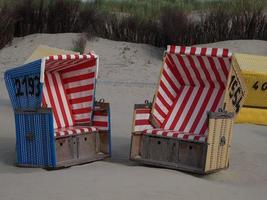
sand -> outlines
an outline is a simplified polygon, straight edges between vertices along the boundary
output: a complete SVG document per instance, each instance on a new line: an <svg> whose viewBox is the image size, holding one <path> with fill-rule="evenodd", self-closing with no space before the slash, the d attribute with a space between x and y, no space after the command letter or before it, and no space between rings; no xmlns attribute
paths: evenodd
<svg viewBox="0 0 267 200"><path fill-rule="evenodd" d="M217 173L202 177L173 170L149 167L137 164L128 160L133 106L136 103L142 103L146 99L152 100L162 61L163 49L147 45L122 42L117 42L99 38L87 42L86 49L94 50L100 57L100 63L99 78L97 86L97 98L103 98L111 103L112 113L112 134L113 154L112 158L107 160L69 168L63 170L47 171L42 169L22 168L15 167L15 134L13 114L4 84L2 74L4 70L23 63L31 53L39 44L43 44L59 48L72 49L72 40L78 37L78 34L36 34L21 38L16 38L11 44L0 51L0 68L1 72L0 89L0 200L26 200L37 199L44 200L48 199L59 200L75 199L79 200L124 199L151 199L155 200L172 199L258 199L266 199L267 193L267 127L246 124L234 126L234 131L230 163L230 168ZM253 53L267 56L267 41L227 41L208 45L213 46L227 47L235 51L246 53Z"/></svg>

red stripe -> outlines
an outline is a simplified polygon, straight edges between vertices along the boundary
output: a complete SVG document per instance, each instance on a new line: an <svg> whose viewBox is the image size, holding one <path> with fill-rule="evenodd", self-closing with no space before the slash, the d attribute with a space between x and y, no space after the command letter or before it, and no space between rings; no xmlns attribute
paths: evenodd
<svg viewBox="0 0 267 200"><path fill-rule="evenodd" d="M108 113L107 113L100 111L94 111L94 116L104 116L102 117L107 116L108 116Z"/></svg>
<svg viewBox="0 0 267 200"><path fill-rule="evenodd" d="M95 77L95 73L93 72L91 73L80 75L74 76L67 78L63 79L63 83L66 84L72 82L83 81L81 80L91 79Z"/></svg>
<svg viewBox="0 0 267 200"><path fill-rule="evenodd" d="M214 57L218 55L217 54L218 49L216 48L212 48L211 55L212 56Z"/></svg>
<svg viewBox="0 0 267 200"><path fill-rule="evenodd" d="M179 94L178 92L177 96L170 109L170 111L173 110L176 104L176 103L180 97L181 93L182 94L184 87L183 85L180 89ZM163 122L160 127L163 128L167 125L166 124L168 121L172 113L173 112L169 112L165 118Z"/></svg>
<svg viewBox="0 0 267 200"><path fill-rule="evenodd" d="M72 88L70 88L66 89L67 94L75 93L84 91L93 90L94 88L94 84L90 84L88 85L80 86Z"/></svg>
<svg viewBox="0 0 267 200"><path fill-rule="evenodd" d="M205 62L204 62L202 57L198 56L197 58L201 66L202 70L203 70L207 80L208 80L208 81L210 85L210 86L214 88L215 86L215 85L211 78L209 71L207 70Z"/></svg>
<svg viewBox="0 0 267 200"><path fill-rule="evenodd" d="M182 124L179 129L179 131L185 131L183 130L187 127L186 126L191 118L192 115L195 110L195 109L198 104L200 98L203 92L204 88L205 87L200 87L198 90L198 91L195 97L194 98L194 99L191 106L190 107L190 108Z"/></svg>
<svg viewBox="0 0 267 200"><path fill-rule="evenodd" d="M181 85L185 85L185 83L180 73L177 68L177 66L176 66L174 61L173 60L171 56L168 56L168 60L167 58L166 63L169 68L173 74L177 79L178 81Z"/></svg>
<svg viewBox="0 0 267 200"><path fill-rule="evenodd" d="M224 87L223 81L222 80L218 71L215 63L213 58L209 57L208 58L209 62L212 69L215 75L216 79L220 85L220 87Z"/></svg>
<svg viewBox="0 0 267 200"><path fill-rule="evenodd" d="M90 113L92 109L89 107L86 108L76 109L74 109L72 110L73 114L77 115L78 114Z"/></svg>
<svg viewBox="0 0 267 200"><path fill-rule="evenodd" d="M96 59L92 59L88 60L88 61L75 66L73 66L69 68L67 68L61 71L63 74L66 73L71 72L76 70L80 70L85 68L89 68L95 66L96 64Z"/></svg>
<svg viewBox="0 0 267 200"><path fill-rule="evenodd" d="M176 46L172 45L170 48L170 53L175 53L175 50Z"/></svg>
<svg viewBox="0 0 267 200"><path fill-rule="evenodd" d="M170 92L163 82L164 81L160 81L160 86L169 98L172 100L175 98Z"/></svg>
<svg viewBox="0 0 267 200"><path fill-rule="evenodd" d="M221 66L226 80L227 80L229 72L228 68L230 67L227 67L225 62L224 59L220 58L219 57L219 61Z"/></svg>
<svg viewBox="0 0 267 200"><path fill-rule="evenodd" d="M205 84L202 77L201 76L199 71L192 57L190 56L187 57L189 61L191 67L195 73L197 79L200 84L200 86L204 87L205 85Z"/></svg>
<svg viewBox="0 0 267 200"><path fill-rule="evenodd" d="M155 104L155 108L158 112L163 118L167 116L166 115L162 110L159 105L158 107L158 105L159 104Z"/></svg>
<svg viewBox="0 0 267 200"><path fill-rule="evenodd" d="M180 49L180 54L185 54L186 47L185 46L181 46Z"/></svg>
<svg viewBox="0 0 267 200"><path fill-rule="evenodd" d="M48 78L46 73L45 75L45 82L48 95L49 101L50 99L51 106L53 110L53 114L56 122L57 123L57 127L60 128L61 126L58 114L54 108L56 108L53 96L51 89L50 82L49 84Z"/></svg>
<svg viewBox="0 0 267 200"><path fill-rule="evenodd" d="M79 98L69 99L70 104L76 104L88 102L92 102L93 96L91 95L92 96L81 97Z"/></svg>
<svg viewBox="0 0 267 200"><path fill-rule="evenodd" d="M99 127L108 127L108 122L106 122L94 121L93 124L94 126Z"/></svg>
<svg viewBox="0 0 267 200"><path fill-rule="evenodd" d="M56 93L59 105L60 105L60 108L59 108L61 112L63 117L64 125L61 125L65 127L66 126L70 126L70 125L67 118L66 111L64 110L69 109L70 111L70 108L65 108L63 102L63 101L60 94L59 84L63 84L62 83L58 83L58 79L57 81L56 76L53 72L51 75L52 77L52 81L53 81ZM65 95L65 94L66 93L62 94ZM59 81L61 81L60 79Z"/></svg>
<svg viewBox="0 0 267 200"><path fill-rule="evenodd" d="M196 47L191 47L190 53L191 55L195 55L196 53Z"/></svg>
<svg viewBox="0 0 267 200"><path fill-rule="evenodd" d="M157 96L158 98L167 109L170 110L171 107L160 93L156 93L159 94Z"/></svg>
<svg viewBox="0 0 267 200"><path fill-rule="evenodd" d="M215 112L219 104L224 91L223 89L220 89L217 94L212 106L210 110L211 112ZM201 129L199 134L204 135L208 127L208 119L206 119L206 121L203 125Z"/></svg>
<svg viewBox="0 0 267 200"><path fill-rule="evenodd" d="M136 110L136 114L146 114L150 113L150 109L136 109L135 112Z"/></svg>
<svg viewBox="0 0 267 200"><path fill-rule="evenodd" d="M204 112L208 104L214 89L213 88L209 88L208 92L201 106L200 110L199 110L195 120L192 125L189 132L191 133L195 133L196 128L203 114L207 114L205 113Z"/></svg>
<svg viewBox="0 0 267 200"><path fill-rule="evenodd" d="M228 49L223 49L223 53L222 56L224 57L228 57L229 51Z"/></svg>
<svg viewBox="0 0 267 200"><path fill-rule="evenodd" d="M163 72L162 73L165 78L168 82L172 88L176 93L180 90L179 89L169 76L166 71L167 70L163 70Z"/></svg>
<svg viewBox="0 0 267 200"><path fill-rule="evenodd" d="M184 61L184 57L183 57L179 55L177 55L178 60L184 71L189 82L191 86L194 86L195 85L193 80L187 67Z"/></svg>
<svg viewBox="0 0 267 200"><path fill-rule="evenodd" d="M78 119L80 120L75 119L75 122L78 123L83 123L90 122L90 118L86 118L84 119Z"/></svg>
<svg viewBox="0 0 267 200"><path fill-rule="evenodd" d="M187 93L184 98L176 115L170 127L171 130L172 128L172 131L175 127L183 112L190 97L194 88L195 87L189 87L189 91L188 89ZM178 98L174 105L176 105L179 99L180 98Z"/></svg>
<svg viewBox="0 0 267 200"><path fill-rule="evenodd" d="M201 54L201 56L205 56L206 54L207 48L201 48L200 56Z"/></svg>

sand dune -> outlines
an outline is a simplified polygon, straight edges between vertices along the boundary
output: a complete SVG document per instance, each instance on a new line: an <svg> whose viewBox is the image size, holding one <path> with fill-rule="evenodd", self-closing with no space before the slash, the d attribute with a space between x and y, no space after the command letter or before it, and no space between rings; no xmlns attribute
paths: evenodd
<svg viewBox="0 0 267 200"><path fill-rule="evenodd" d="M36 34L21 38L17 38L8 46L0 51L0 68L1 72L0 91L0 199L6 200L13 199L25 200L34 199L54 199L58 200L77 199L95 199L99 200L106 199L192 199L266 199L267 169L267 127L251 125L235 125L231 155L230 169L203 177L199 177L178 171L144 166L128 161L133 103L142 103L146 99L152 100L162 61L163 49L147 45L122 42L117 42L99 38L87 42L86 51L93 50L100 56L100 63L99 78L97 88L97 98L104 98L112 104L112 131L113 157L108 160L85 165L72 167L64 170L50 171L39 169L18 168L14 166L15 160L15 139L14 118L3 80L3 72L10 67L23 63L39 44L43 44L54 47L68 49L72 49L72 40L78 37L78 34ZM267 41L227 41L207 45L212 46L227 47L236 52L251 53L267 55Z"/></svg>

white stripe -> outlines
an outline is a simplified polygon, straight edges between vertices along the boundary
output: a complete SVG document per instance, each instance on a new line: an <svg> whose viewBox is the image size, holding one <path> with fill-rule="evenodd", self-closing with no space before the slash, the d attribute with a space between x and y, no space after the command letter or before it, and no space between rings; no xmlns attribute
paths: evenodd
<svg viewBox="0 0 267 200"><path fill-rule="evenodd" d="M198 86L200 85L200 83L195 72L195 71L189 61L188 57L183 57L183 59L185 63L186 67L188 70L190 74L195 85Z"/></svg>
<svg viewBox="0 0 267 200"><path fill-rule="evenodd" d="M191 47L186 47L185 49L185 53L186 55L190 55L191 51Z"/></svg>
<svg viewBox="0 0 267 200"><path fill-rule="evenodd" d="M62 115L59 103L59 101L56 94L57 94L56 91L52 78L50 73L47 73L47 75L50 86L51 91L54 98L55 107L57 107L53 109L57 109L53 111L56 112L57 112L60 123L61 128L62 127L66 126L65 125L63 118L63 115Z"/></svg>
<svg viewBox="0 0 267 200"><path fill-rule="evenodd" d="M196 56L199 56L201 53L201 49L203 48L197 47L195 53Z"/></svg>
<svg viewBox="0 0 267 200"><path fill-rule="evenodd" d="M196 97L197 91L198 93L199 88L197 87L198 88L194 88L187 102L186 101L186 105L176 125L174 129L175 130L179 130L186 117L188 116L188 112L192 105L192 104Z"/></svg>
<svg viewBox="0 0 267 200"><path fill-rule="evenodd" d="M208 83L207 78L202 67L201 66L201 65L198 59L197 60L197 56L192 56L192 58L194 62L198 72L199 72L200 76L204 83L204 84L209 86L209 81Z"/></svg>
<svg viewBox="0 0 267 200"><path fill-rule="evenodd" d="M88 119L90 119L91 112L87 112L89 113L77 114L74 115L75 120Z"/></svg>
<svg viewBox="0 0 267 200"><path fill-rule="evenodd" d="M69 99L74 99L82 97L92 96L93 94L93 90L88 90L86 91L81 92L69 93L68 96Z"/></svg>
<svg viewBox="0 0 267 200"><path fill-rule="evenodd" d="M158 97L155 102L160 108L164 113L165 114L167 115L168 111L169 111L163 104Z"/></svg>
<svg viewBox="0 0 267 200"><path fill-rule="evenodd" d="M153 129L147 129L145 132L148 134L152 134Z"/></svg>
<svg viewBox="0 0 267 200"><path fill-rule="evenodd" d="M90 102L86 102L74 104L71 105L72 109L77 109L86 108L90 108L90 105L91 107L93 102L92 101Z"/></svg>
<svg viewBox="0 0 267 200"><path fill-rule="evenodd" d="M176 55L172 55L172 58L175 64L175 65L181 76L180 78L184 80L182 81L184 81L186 85L190 85L189 79L187 78L186 74L183 69L183 68Z"/></svg>
<svg viewBox="0 0 267 200"><path fill-rule="evenodd" d="M222 57L223 53L223 49L219 48L218 48L217 52L217 56L220 57Z"/></svg>
<svg viewBox="0 0 267 200"><path fill-rule="evenodd" d="M207 70L211 78L211 79L217 89L219 87L219 83L217 81L216 77L209 61L207 57L203 57L203 60L205 64Z"/></svg>
<svg viewBox="0 0 267 200"><path fill-rule="evenodd" d="M212 52L212 48L207 48L206 52L206 56L211 56Z"/></svg>
<svg viewBox="0 0 267 200"><path fill-rule="evenodd" d="M199 134L200 131L204 123L206 123L207 118L208 114L207 116L208 113L206 112L210 111L211 108L217 95L219 90L215 88L214 87L213 93L212 91L211 97L206 107L204 112L203 113L199 122L195 130L195 133L193 134Z"/></svg>
<svg viewBox="0 0 267 200"><path fill-rule="evenodd" d="M95 72L95 68L93 65L92 67L88 67L81 69L74 70L70 72L68 72L62 73L62 75L63 79L72 77L76 76L83 75Z"/></svg>
<svg viewBox="0 0 267 200"><path fill-rule="evenodd" d="M165 71L173 82L177 87L179 90L181 86L179 82L178 81L178 80L175 75L174 75L170 69L167 65L165 62L164 67L164 69ZM176 98L176 95L175 96Z"/></svg>
<svg viewBox="0 0 267 200"><path fill-rule="evenodd" d="M170 117L169 117L167 122L165 126L164 125L164 129L170 129L171 124L172 126L173 121L175 118L177 113L180 108L181 104L183 101L189 88L190 87L184 87L183 91L182 91L181 95L177 101L172 111L171 110L171 114Z"/></svg>
<svg viewBox="0 0 267 200"><path fill-rule="evenodd" d="M175 91L171 86L167 80L166 79L164 75L162 75L161 80L168 90L172 95L174 97L176 97L177 93Z"/></svg>
<svg viewBox="0 0 267 200"><path fill-rule="evenodd" d="M225 84L226 86L226 82L228 77L225 77L222 67L219 61L219 59L222 59L220 58L215 58L217 57L213 58L214 62L216 66L216 68L219 73L221 79ZM224 62L223 59L222 62Z"/></svg>
<svg viewBox="0 0 267 200"><path fill-rule="evenodd" d="M50 99L47 92L46 83L43 85L43 92L44 98L48 108L52 108L51 104ZM56 122L54 114L53 115L53 122L54 128L58 128L58 126Z"/></svg>
<svg viewBox="0 0 267 200"><path fill-rule="evenodd" d="M65 88L68 89L81 86L92 84L94 84L94 79L86 79L84 80L78 80L74 82L71 82L64 84Z"/></svg>
<svg viewBox="0 0 267 200"><path fill-rule="evenodd" d="M167 104L172 105L173 101L169 98L165 92L162 87L161 88L160 86L158 91L167 103Z"/></svg>
<svg viewBox="0 0 267 200"><path fill-rule="evenodd" d="M135 120L148 120L150 116L150 114L136 114L135 116Z"/></svg>
<svg viewBox="0 0 267 200"><path fill-rule="evenodd" d="M43 83L44 83L44 78L45 74L44 76L45 70L45 63L46 61L44 57L41 61L40 77L40 82Z"/></svg>
<svg viewBox="0 0 267 200"><path fill-rule="evenodd" d="M194 108L194 112L193 112L191 117L186 126L184 130L184 132L189 132L194 122L195 121L198 114L203 104L204 100L205 99L209 89L208 87L205 87L199 99L195 109Z"/></svg>
<svg viewBox="0 0 267 200"><path fill-rule="evenodd" d="M108 116L98 116L94 115L93 121L96 122L108 122Z"/></svg>
<svg viewBox="0 0 267 200"><path fill-rule="evenodd" d="M72 126L73 124L72 117L70 111L70 109L66 98L64 89L62 85L61 80L59 73L55 73L56 81L57 79L58 86L60 93L64 109L66 114L67 120L69 124L69 126Z"/></svg>
<svg viewBox="0 0 267 200"><path fill-rule="evenodd" d="M158 112L155 108L153 113L160 122L163 123L164 119Z"/></svg>
<svg viewBox="0 0 267 200"><path fill-rule="evenodd" d="M180 53L181 49L181 47L180 46L176 46L175 49L175 53L178 53L176 54Z"/></svg>

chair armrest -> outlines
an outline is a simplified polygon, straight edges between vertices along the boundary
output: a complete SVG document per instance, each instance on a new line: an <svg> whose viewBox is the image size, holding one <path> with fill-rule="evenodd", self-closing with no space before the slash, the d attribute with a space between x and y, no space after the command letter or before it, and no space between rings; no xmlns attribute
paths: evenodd
<svg viewBox="0 0 267 200"><path fill-rule="evenodd" d="M208 138L208 143L211 144L215 142L215 143L219 143L219 145L230 145L231 143L232 136L232 132L234 121L234 113L226 112L211 112L208 114L209 118Z"/></svg>
<svg viewBox="0 0 267 200"><path fill-rule="evenodd" d="M132 133L135 134L142 134L143 131L147 129L153 129L153 126L150 121L151 117L151 113L150 115L151 109L151 103L147 103L143 104L135 104L134 109L133 118L132 129Z"/></svg>
<svg viewBox="0 0 267 200"><path fill-rule="evenodd" d="M94 106L93 112L92 125L97 128L101 131L110 131L111 127L110 123L110 104L103 101L96 101L95 104L95 108Z"/></svg>

